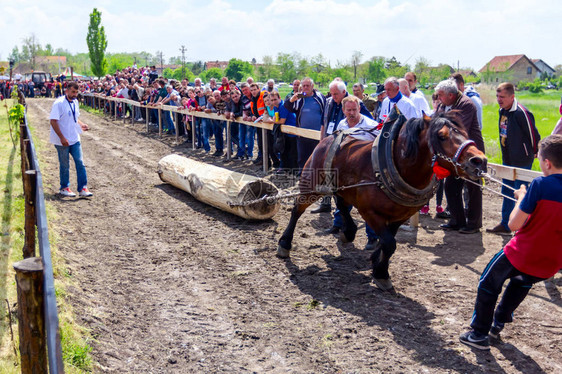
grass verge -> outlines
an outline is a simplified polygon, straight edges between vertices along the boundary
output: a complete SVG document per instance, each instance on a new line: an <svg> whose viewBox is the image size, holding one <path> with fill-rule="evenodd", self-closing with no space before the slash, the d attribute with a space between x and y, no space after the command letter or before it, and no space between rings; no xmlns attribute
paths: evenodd
<svg viewBox="0 0 562 374"><path fill-rule="evenodd" d="M14 149L10 137L7 116L5 110L0 110L0 189L2 193L0 209L1 213L0 232L0 373L17 373L21 371L19 364L19 345L17 319L17 293L15 281L15 275L12 264L22 259L22 251L24 240L24 201L21 174L19 146ZM57 254L56 237L55 231L50 227L50 240L55 276L55 286L59 311L59 317L65 372L70 373L82 373L91 372L93 364L89 353L91 349L88 343L91 339L89 332L74 322L74 317L70 303L66 299L66 288L73 283L65 267L64 260ZM47 203L47 210L48 222L52 222L57 216ZM44 147L37 137L33 137L37 149Z"/></svg>

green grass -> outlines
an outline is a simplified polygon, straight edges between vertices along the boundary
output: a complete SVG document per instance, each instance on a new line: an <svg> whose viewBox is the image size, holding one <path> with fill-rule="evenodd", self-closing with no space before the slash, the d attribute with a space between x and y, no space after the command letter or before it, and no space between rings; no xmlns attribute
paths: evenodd
<svg viewBox="0 0 562 374"><path fill-rule="evenodd" d="M22 185L19 146L14 149L10 136L4 102L0 102L0 182L1 202L0 209L1 213L0 232L0 373L17 373L21 371L19 364L19 346L17 316L13 307L17 302L17 293L13 268L13 263L22 259L22 250L24 242L24 206L23 189ZM62 345L66 373L83 373L92 371L92 361L89 353L91 349L88 344L89 336L88 332L78 326L74 321L72 309L65 299L67 286L73 281L64 267L64 260L59 257L56 250L56 234L51 226L49 232L55 279L55 286L59 311L59 322L61 327ZM38 150L44 149L44 145L38 137L34 136L34 143ZM55 217L52 209L47 204L47 213L48 221L52 222ZM11 306L11 326L7 307L6 298ZM14 347L18 353L14 354ZM13 330L13 342L11 330Z"/></svg>

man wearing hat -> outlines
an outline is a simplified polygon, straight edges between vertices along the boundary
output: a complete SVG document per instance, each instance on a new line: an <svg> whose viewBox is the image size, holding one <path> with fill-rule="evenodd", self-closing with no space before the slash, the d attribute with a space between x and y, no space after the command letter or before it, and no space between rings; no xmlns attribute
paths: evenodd
<svg viewBox="0 0 562 374"><path fill-rule="evenodd" d="M382 103L386 97L387 96L386 91L383 84L379 84L375 93L371 94L371 97L375 98L377 100L375 104L375 106L372 112L373 114L373 118L377 119L378 118L380 117L380 114Z"/></svg>

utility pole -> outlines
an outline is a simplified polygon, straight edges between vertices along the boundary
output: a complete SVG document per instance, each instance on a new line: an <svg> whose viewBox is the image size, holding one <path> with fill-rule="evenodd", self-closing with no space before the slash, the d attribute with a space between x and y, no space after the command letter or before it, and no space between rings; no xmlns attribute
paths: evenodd
<svg viewBox="0 0 562 374"><path fill-rule="evenodd" d="M183 44L180 49L180 50L182 54L182 78L183 80L186 76L185 65L185 53L187 50L185 46Z"/></svg>
<svg viewBox="0 0 562 374"><path fill-rule="evenodd" d="M163 73L163 52L158 52L160 53L157 53L158 58L159 56L160 62L160 66Z"/></svg>

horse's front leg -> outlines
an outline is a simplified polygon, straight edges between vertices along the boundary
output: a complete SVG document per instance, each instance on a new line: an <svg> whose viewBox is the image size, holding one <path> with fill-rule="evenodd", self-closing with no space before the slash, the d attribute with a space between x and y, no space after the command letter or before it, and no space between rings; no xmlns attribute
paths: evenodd
<svg viewBox="0 0 562 374"><path fill-rule="evenodd" d="M290 251L292 247L292 242L297 222L307 208L312 204L319 199L320 196L316 194L306 194L297 197L293 208L291 212L290 220L278 243L277 256L281 258L288 258L290 255Z"/></svg>
<svg viewBox="0 0 562 374"><path fill-rule="evenodd" d="M395 235L401 223L394 223L389 226L382 229L379 235L379 241L371 257L373 272L374 283L383 291L389 291L393 290L393 285L390 279L389 271L389 261L396 249L396 244Z"/></svg>
<svg viewBox="0 0 562 374"><path fill-rule="evenodd" d="M340 235L340 240L345 243L349 242L353 242L355 238L357 230L357 226L352 218L350 214L351 209L352 209L351 205L347 204L341 196L335 195L336 201L336 205L342 218L343 224L342 231L342 235Z"/></svg>

